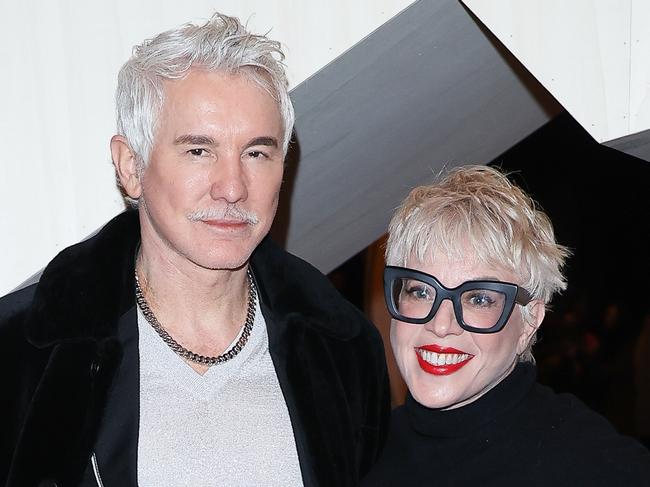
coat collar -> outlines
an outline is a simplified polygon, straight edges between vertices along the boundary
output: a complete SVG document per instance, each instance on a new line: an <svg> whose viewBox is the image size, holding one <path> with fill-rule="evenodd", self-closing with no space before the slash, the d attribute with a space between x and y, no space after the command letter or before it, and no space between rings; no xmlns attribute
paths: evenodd
<svg viewBox="0 0 650 487"><path fill-rule="evenodd" d="M37 285L26 325L27 338L36 346L48 346L60 341L88 338L99 338L114 335L118 318L134 304L134 257L139 238L139 224L136 211L126 211L108 222L95 236L63 250L46 267Z"/></svg>
<svg viewBox="0 0 650 487"><path fill-rule="evenodd" d="M262 303L267 306L274 319L281 320L295 318L319 333L340 340L348 340L357 336L361 331L360 320L351 320L351 316L359 315L359 310L341 296L324 274L303 260L282 250L267 236L254 252L251 259L251 264L258 286Z"/></svg>
<svg viewBox="0 0 650 487"><path fill-rule="evenodd" d="M134 265L136 249L140 239L138 211L127 210L111 220L93 237L67 248L57 255L45 269L36 288L26 325L27 337L35 346L45 347L61 341L88 338L101 338L115 335L118 318L134 305ZM349 320L350 313L354 313L352 305L343 300L326 277L306 262L285 252L266 237L253 254L251 262L260 293L260 298L275 320L296 316L319 332L341 340L350 339L359 333L359 324Z"/></svg>

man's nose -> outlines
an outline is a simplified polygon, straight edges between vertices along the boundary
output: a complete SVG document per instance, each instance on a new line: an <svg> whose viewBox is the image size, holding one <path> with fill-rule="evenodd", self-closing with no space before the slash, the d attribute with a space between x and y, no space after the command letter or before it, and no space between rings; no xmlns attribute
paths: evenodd
<svg viewBox="0 0 650 487"><path fill-rule="evenodd" d="M222 199L229 203L234 203L247 200L247 181L244 167L239 155L225 155L215 164L210 175L211 179L210 195L215 200Z"/></svg>
<svg viewBox="0 0 650 487"><path fill-rule="evenodd" d="M453 304L449 299L444 299L432 319L424 325L425 329L433 333L440 338L450 335L457 335L462 334L463 330L458 323L453 306Z"/></svg>

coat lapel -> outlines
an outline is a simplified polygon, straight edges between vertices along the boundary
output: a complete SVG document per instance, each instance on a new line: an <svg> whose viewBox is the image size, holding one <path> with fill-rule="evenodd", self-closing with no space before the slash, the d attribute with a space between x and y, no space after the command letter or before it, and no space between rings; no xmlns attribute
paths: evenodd
<svg viewBox="0 0 650 487"><path fill-rule="evenodd" d="M137 312L135 306L120 318L118 327L119 339L123 349L123 356L115 375L107 400L103 417L94 447L96 466L101 475L102 482L106 486L137 486L137 459L139 428L139 400L140 386L138 344ZM94 477L94 472L87 472Z"/></svg>
<svg viewBox="0 0 650 487"><path fill-rule="evenodd" d="M279 250L267 238L253 254L252 262L269 336L269 348L291 418L305 486L348 486L356 477L356 452L345 450L358 442L352 437L355 433L349 406L346 402L348 395L340 378L341 363L331 351L338 350L344 359L355 354L348 354L349 340L360 332L359 323L349 318L355 313L348 309L341 309L343 301L323 275L311 266Z"/></svg>
<svg viewBox="0 0 650 487"><path fill-rule="evenodd" d="M282 341L270 346L270 350L291 418L302 470L305 486L330 486L345 487L357 475L352 470L355 461L354 452L345 451L348 446L355 444L354 438L348 437L354 429L346 402L346 394L338 380L338 372L327 352L330 345L326 343L303 323L289 321L274 327L286 336Z"/></svg>

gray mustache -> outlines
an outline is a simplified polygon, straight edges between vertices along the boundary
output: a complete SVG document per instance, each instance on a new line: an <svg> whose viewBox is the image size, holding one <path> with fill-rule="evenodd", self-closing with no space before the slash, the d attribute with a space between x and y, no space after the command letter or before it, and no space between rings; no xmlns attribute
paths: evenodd
<svg viewBox="0 0 650 487"><path fill-rule="evenodd" d="M232 220L245 222L252 225L257 224L259 220L256 214L241 208L235 205L227 205L229 206L218 208L210 208L197 210L188 214L187 217L190 221L213 220Z"/></svg>

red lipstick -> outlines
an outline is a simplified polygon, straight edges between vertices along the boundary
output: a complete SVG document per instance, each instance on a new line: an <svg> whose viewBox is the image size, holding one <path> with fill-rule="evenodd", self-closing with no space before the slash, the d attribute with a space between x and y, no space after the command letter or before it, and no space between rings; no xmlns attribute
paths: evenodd
<svg viewBox="0 0 650 487"><path fill-rule="evenodd" d="M424 371L433 375L449 375L459 370L467 364L474 356L473 355L451 347L444 347L434 344L428 344L414 348L419 365ZM448 355L453 354L461 357L454 357L455 363L451 363L440 365L435 365L426 360L425 357L434 362L437 362L440 354Z"/></svg>
<svg viewBox="0 0 650 487"><path fill-rule="evenodd" d="M436 344L429 344L425 345L421 345L415 349L420 349L432 352L440 353L457 354L465 354L466 352L456 349L452 347L446 347L440 346Z"/></svg>

